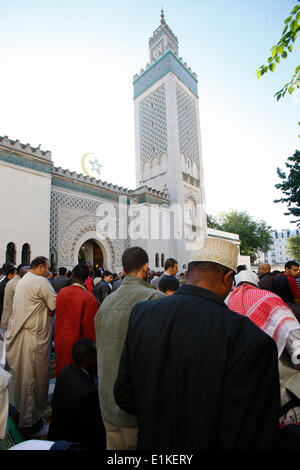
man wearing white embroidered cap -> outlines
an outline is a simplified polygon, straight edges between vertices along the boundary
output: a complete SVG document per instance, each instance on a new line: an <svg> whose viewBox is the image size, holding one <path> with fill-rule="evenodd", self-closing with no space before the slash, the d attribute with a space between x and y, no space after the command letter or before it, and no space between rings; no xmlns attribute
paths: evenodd
<svg viewBox="0 0 300 470"><path fill-rule="evenodd" d="M236 287L229 297L227 304L230 309L242 315L246 316L271 337L273 338L277 345L279 362L279 369L281 389L281 402L282 410L280 416L280 424L300 424L300 371L296 369L300 367L300 325L298 321L291 310L283 300L274 293L264 290L258 288L258 278L256 274L251 271L242 271L235 277ZM298 401L294 399L292 400L293 397L297 397Z"/></svg>
<svg viewBox="0 0 300 470"><path fill-rule="evenodd" d="M280 397L276 343L247 318L229 310L223 302L230 290L237 265L238 247L224 239L206 238L203 247L194 254L188 266L187 282L172 295L162 299L137 303L132 310L113 394L118 406L130 414L136 415L139 425L137 449L215 449L266 449L275 447L278 426Z"/></svg>

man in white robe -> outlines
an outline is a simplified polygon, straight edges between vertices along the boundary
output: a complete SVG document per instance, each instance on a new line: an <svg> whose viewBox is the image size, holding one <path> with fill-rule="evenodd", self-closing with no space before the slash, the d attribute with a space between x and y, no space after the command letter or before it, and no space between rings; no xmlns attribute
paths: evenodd
<svg viewBox="0 0 300 470"><path fill-rule="evenodd" d="M6 348L7 362L14 378L14 405L20 413L19 420L19 426L32 435L39 431L43 425L42 419L47 403L49 380L50 356L52 321L53 312L56 307L56 294L52 286L47 278L50 266L49 260L41 256L32 261L29 272L17 283L13 304L13 313L8 326L6 341Z"/></svg>

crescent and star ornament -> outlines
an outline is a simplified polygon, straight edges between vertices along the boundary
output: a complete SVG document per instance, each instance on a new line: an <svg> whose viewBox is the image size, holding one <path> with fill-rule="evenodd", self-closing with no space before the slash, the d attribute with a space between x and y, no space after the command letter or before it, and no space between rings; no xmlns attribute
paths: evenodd
<svg viewBox="0 0 300 470"><path fill-rule="evenodd" d="M86 161L86 157L90 155L95 155L94 153L88 152L84 154L81 159L81 165L83 170L85 174L91 178L92 178L96 175L91 174L95 172L97 172L99 176L100 174L100 168L102 167L101 163L100 165L97 158L87 160L89 161L87 163ZM90 167L88 172L87 166ZM90 165L87 164L89 163Z"/></svg>

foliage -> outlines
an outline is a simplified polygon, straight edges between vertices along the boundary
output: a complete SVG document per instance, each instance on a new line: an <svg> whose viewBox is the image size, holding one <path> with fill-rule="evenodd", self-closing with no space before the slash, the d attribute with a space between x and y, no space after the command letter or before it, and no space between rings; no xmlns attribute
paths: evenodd
<svg viewBox="0 0 300 470"><path fill-rule="evenodd" d="M207 224L208 228L217 229L219 229L219 226L216 220L211 214L207 214Z"/></svg>
<svg viewBox="0 0 300 470"><path fill-rule="evenodd" d="M298 236L294 236L287 239L286 246L286 252L290 255L292 259L300 261L300 235L296 235Z"/></svg>
<svg viewBox="0 0 300 470"><path fill-rule="evenodd" d="M273 240L270 233L271 227L267 225L265 221L261 220L257 221L245 212L239 212L233 209L232 211L218 215L218 217L208 216L208 227L228 232L234 233L239 235L241 243L240 250L241 255L246 255L250 256L252 264L254 262L259 251L267 252L271 247L273 243Z"/></svg>
<svg viewBox="0 0 300 470"><path fill-rule="evenodd" d="M275 185L276 188L281 190L284 194L286 196L274 201L276 203L282 202L287 203L288 211L283 215L287 215L297 217L297 220L291 221L299 226L300 226L300 151L296 150L292 156L288 157L288 162L284 164L290 170L288 175L283 171L277 168L277 175L284 181Z"/></svg>
<svg viewBox="0 0 300 470"><path fill-rule="evenodd" d="M274 72L277 63L280 63L281 58L286 60L288 53L293 52L293 44L296 40L300 29L300 5L297 4L290 13L290 16L286 19L284 28L282 32L282 36L277 44L272 47L271 51L271 55L268 59L268 65L263 65L255 72L258 79L263 75L269 71ZM277 102L282 97L284 97L287 91L292 94L295 88L300 88L300 65L296 67L295 72L292 76L290 81L284 85L282 89L275 93L275 97L277 97ZM300 2L300 0L296 1Z"/></svg>

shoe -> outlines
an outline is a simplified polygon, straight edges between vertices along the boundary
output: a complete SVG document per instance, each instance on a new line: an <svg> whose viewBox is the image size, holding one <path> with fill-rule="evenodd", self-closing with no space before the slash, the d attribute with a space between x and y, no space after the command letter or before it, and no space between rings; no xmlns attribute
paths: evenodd
<svg viewBox="0 0 300 470"><path fill-rule="evenodd" d="M34 438L47 436L47 435L49 431L49 425L46 425L44 423L40 430L34 433L32 432L27 432L25 431L27 437L30 438Z"/></svg>

